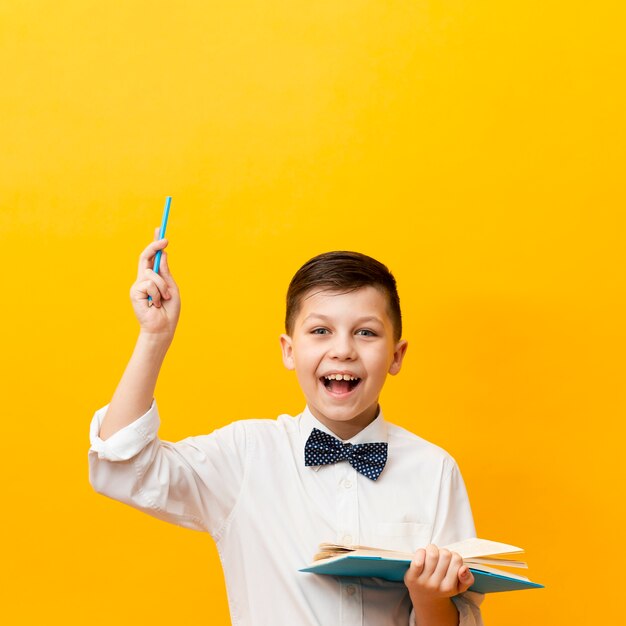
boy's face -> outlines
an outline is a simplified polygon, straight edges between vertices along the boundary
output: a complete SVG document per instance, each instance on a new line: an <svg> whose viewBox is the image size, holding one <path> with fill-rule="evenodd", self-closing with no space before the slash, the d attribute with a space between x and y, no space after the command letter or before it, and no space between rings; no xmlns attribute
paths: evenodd
<svg viewBox="0 0 626 626"><path fill-rule="evenodd" d="M350 438L371 423L377 415L379 397L388 373L394 375L399 372L407 346L407 341L395 342L392 323L388 313L386 296L379 289L369 286L347 293L311 290L304 296L291 336L281 335L284 366L295 371L309 407L315 417L343 440Z"/></svg>

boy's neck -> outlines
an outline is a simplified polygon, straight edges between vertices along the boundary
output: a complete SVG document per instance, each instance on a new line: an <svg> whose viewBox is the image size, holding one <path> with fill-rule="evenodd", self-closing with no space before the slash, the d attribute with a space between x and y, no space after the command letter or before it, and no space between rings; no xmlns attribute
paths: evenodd
<svg viewBox="0 0 626 626"><path fill-rule="evenodd" d="M380 410L379 406L376 406L375 411L360 415L348 421L341 421L331 420L322 415L320 415L312 408L310 408L311 412L317 420L329 429L335 436L344 441L348 440L354 437L359 433L366 428L376 419L379 414Z"/></svg>

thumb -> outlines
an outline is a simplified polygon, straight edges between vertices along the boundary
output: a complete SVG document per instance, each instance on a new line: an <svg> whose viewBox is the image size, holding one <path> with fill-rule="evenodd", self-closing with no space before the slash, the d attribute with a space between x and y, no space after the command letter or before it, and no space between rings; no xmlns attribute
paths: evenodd
<svg viewBox="0 0 626 626"><path fill-rule="evenodd" d="M417 580L422 573L424 569L426 554L425 550L423 548L417 550L411 563L405 575L404 580L405 584L408 586L416 580Z"/></svg>

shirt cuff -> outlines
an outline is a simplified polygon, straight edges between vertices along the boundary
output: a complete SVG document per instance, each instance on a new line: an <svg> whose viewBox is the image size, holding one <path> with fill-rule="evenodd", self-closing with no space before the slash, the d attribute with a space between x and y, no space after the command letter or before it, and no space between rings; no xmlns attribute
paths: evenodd
<svg viewBox="0 0 626 626"><path fill-rule="evenodd" d="M459 613L459 626L483 626L483 623L480 611L480 605L484 599L484 594L476 592L469 591L454 597L452 599Z"/></svg>
<svg viewBox="0 0 626 626"><path fill-rule="evenodd" d="M99 436L101 425L108 409L109 404L96 411L91 421L90 432L91 451L95 451L101 460L114 461L125 461L136 455L148 444L156 438L160 422L156 401L154 398L150 408L146 413L105 440L102 440Z"/></svg>

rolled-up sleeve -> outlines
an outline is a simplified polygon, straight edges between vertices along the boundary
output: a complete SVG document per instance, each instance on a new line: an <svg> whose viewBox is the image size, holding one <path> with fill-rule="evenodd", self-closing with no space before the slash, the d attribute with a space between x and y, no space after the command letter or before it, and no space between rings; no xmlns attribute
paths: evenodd
<svg viewBox="0 0 626 626"><path fill-rule="evenodd" d="M156 439L160 422L156 401L153 399L150 409L146 413L124 428L118 431L106 440L102 440L99 435L104 417L108 409L108 405L96 411L90 424L90 439L91 447L90 452L96 453L99 460L112 461L126 461L136 455L150 443Z"/></svg>
<svg viewBox="0 0 626 626"><path fill-rule="evenodd" d="M143 415L105 440L99 437L100 427L109 405L95 412L90 426L89 477L93 488L99 493L134 507L162 520L196 530L206 531L216 537L227 521L238 499L246 472L246 430L244 422L235 422L208 435L187 438L175 443L159 440L158 433L160 418L155 400L149 410Z"/></svg>

